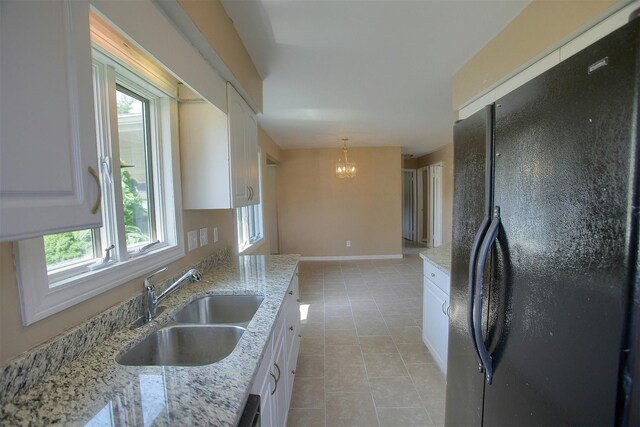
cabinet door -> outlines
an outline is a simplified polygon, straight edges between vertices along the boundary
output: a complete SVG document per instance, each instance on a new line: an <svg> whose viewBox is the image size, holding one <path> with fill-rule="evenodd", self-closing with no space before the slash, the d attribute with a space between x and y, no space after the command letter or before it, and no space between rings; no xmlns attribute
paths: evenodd
<svg viewBox="0 0 640 427"><path fill-rule="evenodd" d="M250 189L250 197L249 204L259 204L260 200L259 167L258 163L260 160L258 157L258 133L257 129L258 125L256 116L249 106L247 106L247 110L245 126L245 149L247 172L247 184Z"/></svg>
<svg viewBox="0 0 640 427"><path fill-rule="evenodd" d="M232 200L233 207L241 207L249 204L249 189L248 174L247 170L248 166L246 152L246 119L248 106L244 100L229 82L227 88L228 114L229 150L229 160Z"/></svg>
<svg viewBox="0 0 640 427"><path fill-rule="evenodd" d="M286 370L287 368L285 360L285 339L279 339L274 350L274 366L278 380L276 389L273 395L272 408L272 418L275 426L285 426L286 422L288 405L286 379Z"/></svg>
<svg viewBox="0 0 640 427"><path fill-rule="evenodd" d="M423 324L423 341L430 351L443 373L447 374L446 372L448 337L448 319L449 299L447 295L439 289L436 285L426 278L424 278Z"/></svg>
<svg viewBox="0 0 640 427"><path fill-rule="evenodd" d="M100 197L92 81L92 70L89 31L89 6L87 0L22 1L4 0L0 2L0 126L2 133L0 140L0 241L21 239L58 231L101 226L102 217L97 203Z"/></svg>

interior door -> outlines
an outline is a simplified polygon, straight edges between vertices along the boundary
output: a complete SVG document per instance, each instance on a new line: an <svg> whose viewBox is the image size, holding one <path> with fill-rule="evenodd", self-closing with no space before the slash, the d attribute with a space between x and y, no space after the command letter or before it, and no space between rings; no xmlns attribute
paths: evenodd
<svg viewBox="0 0 640 427"><path fill-rule="evenodd" d="M629 195L633 193L633 175L638 157L637 146L638 71L636 55L640 31L636 20L496 102L495 159L495 205L500 206L502 227L497 248L498 272L492 295L492 321L489 338L495 371L493 384L485 387L484 425L613 425L616 418L616 397L619 391L618 379L627 312L631 274L635 262L626 252L636 237L628 227L638 218L633 216Z"/></svg>

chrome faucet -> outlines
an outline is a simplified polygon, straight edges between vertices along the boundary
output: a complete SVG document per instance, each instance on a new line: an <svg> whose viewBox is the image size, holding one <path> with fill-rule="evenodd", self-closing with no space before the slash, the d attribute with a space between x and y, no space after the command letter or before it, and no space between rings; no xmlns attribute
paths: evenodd
<svg viewBox="0 0 640 427"><path fill-rule="evenodd" d="M144 279L145 294L144 295L144 319L146 323L152 320L156 314L156 310L159 303L182 286L185 282L199 282L202 278L200 272L195 269L190 269L175 282L169 286L166 290L156 297L156 293L155 288L151 281L152 278L158 274L168 269L165 267L151 274Z"/></svg>

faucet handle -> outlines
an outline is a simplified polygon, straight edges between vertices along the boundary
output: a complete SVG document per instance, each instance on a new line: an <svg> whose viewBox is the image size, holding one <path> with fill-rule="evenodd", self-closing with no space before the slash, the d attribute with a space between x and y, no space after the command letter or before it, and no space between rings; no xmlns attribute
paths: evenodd
<svg viewBox="0 0 640 427"><path fill-rule="evenodd" d="M164 267L156 271L145 277L144 282L145 289L151 286L152 286L151 281L152 278L160 273L161 273L167 270L168 267Z"/></svg>

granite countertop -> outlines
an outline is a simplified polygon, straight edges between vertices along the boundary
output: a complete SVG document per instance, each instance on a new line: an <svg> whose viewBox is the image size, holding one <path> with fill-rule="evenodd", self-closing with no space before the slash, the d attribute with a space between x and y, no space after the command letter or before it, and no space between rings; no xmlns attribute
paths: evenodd
<svg viewBox="0 0 640 427"><path fill-rule="evenodd" d="M187 284L159 305L168 308L149 324L133 331L126 327L119 330L82 356L64 365L58 370L0 407L0 425L88 425L92 426L169 425L200 425L233 426L238 422L266 345L298 262L298 255L277 256L253 256L235 257L205 273L201 282ZM213 294L260 294L266 297L230 356L210 365L195 367L153 366L121 366L114 360L122 351L127 350L161 326L171 321L173 315L188 303L198 297Z"/></svg>
<svg viewBox="0 0 640 427"><path fill-rule="evenodd" d="M420 252L420 256L425 260L431 263L435 267L449 275L451 270L451 243L434 248L430 248Z"/></svg>

